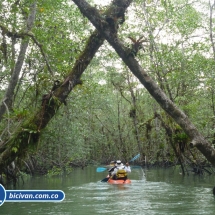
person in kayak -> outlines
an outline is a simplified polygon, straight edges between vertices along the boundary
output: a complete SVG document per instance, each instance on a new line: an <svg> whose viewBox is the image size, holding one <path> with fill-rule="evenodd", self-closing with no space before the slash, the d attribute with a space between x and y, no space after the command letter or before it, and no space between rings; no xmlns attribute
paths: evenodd
<svg viewBox="0 0 215 215"><path fill-rule="evenodd" d="M126 180L127 178L127 173L130 173L131 171L131 167L130 169L129 163L126 163L125 167L124 164L119 160L117 160L116 163L115 167L111 173L111 178L114 180Z"/></svg>
<svg viewBox="0 0 215 215"><path fill-rule="evenodd" d="M113 172L116 167L116 161L111 161L110 163L110 167L112 167L108 170L109 174L109 177L111 177Z"/></svg>

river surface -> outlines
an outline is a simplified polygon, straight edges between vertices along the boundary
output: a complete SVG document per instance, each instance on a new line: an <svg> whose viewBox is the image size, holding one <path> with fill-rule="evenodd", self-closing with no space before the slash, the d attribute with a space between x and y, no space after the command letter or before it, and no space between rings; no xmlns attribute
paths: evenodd
<svg viewBox="0 0 215 215"><path fill-rule="evenodd" d="M113 185L99 181L106 177L107 172L100 173L96 173L96 167L93 166L82 169L76 169L68 176L47 178L49 177L34 177L26 181L24 185L19 185L16 189L23 190L62 190L65 194L65 199L61 202L5 202L0 208L0 215L25 215L30 214L35 215L39 214L44 215L93 215L99 214L116 215L165 215L169 214L174 215L215 215L215 198L212 193L212 189L215 185L215 176L196 176L192 175L183 177L178 169L154 169L144 170L141 168L134 168L129 176L132 182L130 185Z"/></svg>

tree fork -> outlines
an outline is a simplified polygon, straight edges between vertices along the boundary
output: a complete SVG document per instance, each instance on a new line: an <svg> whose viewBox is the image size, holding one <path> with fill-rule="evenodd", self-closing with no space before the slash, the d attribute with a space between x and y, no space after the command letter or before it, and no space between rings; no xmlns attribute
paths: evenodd
<svg viewBox="0 0 215 215"><path fill-rule="evenodd" d="M100 32L103 36L115 50L120 57L128 67L134 75L135 75L148 91L151 95L167 113L174 119L177 124L181 126L185 133L190 137L192 145L196 147L207 159L215 167L215 150L211 145L202 135L192 123L183 111L182 111L173 103L156 83L151 78L146 72L139 64L137 60L133 56L128 54L128 48L124 46L117 36L117 34L113 34L110 26L105 24L104 25L104 20L100 15L96 9L91 6L84 0L72 0L79 8L83 15L87 17L91 22ZM90 11L95 11L92 15Z"/></svg>
<svg viewBox="0 0 215 215"><path fill-rule="evenodd" d="M71 71L64 80L62 85L58 87L55 91L51 92L49 97L45 105L44 104L30 120L26 120L18 129L14 134L14 135L7 140L3 141L7 143L0 147L1 154L0 155L0 173L3 172L4 167L6 167L13 161L17 158L24 157L26 154L23 152L27 152L29 148L36 145L38 141L40 134L41 130L45 128L48 123L52 118L61 105L65 100L74 87L78 84L80 84L80 77L91 61L95 54L103 43L105 38L96 29L89 38L85 47L85 48L76 61ZM104 12L103 16L106 17L107 16L120 18L120 17L124 16L125 11L132 1L133 0L113 0L113 1L109 8ZM125 21L123 20L119 23L121 24Z"/></svg>

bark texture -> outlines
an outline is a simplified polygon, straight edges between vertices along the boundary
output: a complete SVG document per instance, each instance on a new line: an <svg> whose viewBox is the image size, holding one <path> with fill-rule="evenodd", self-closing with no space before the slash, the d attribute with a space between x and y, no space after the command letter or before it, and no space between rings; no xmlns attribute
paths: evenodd
<svg viewBox="0 0 215 215"><path fill-rule="evenodd" d="M98 49L103 44L104 40L103 36L96 30L92 34L88 40L85 48L82 53L76 61L73 68L63 82L53 91L43 97L42 101L42 106L34 116L30 119L24 122L17 130L14 134L9 140L5 140L5 144L0 147L0 174L4 168L17 158L23 158L28 150L36 146L42 129L45 128L48 123L52 118L61 105L64 103L69 94L76 85L81 83L80 77L91 61ZM113 0L112 4L102 16L105 17L111 17L120 18L121 20L120 24L124 23L124 14L127 8L133 0ZM118 26L114 26L116 31Z"/></svg>
<svg viewBox="0 0 215 215"><path fill-rule="evenodd" d="M27 49L29 42L29 37L23 37L22 40L20 48L20 51L14 68L12 74L9 84L4 97L1 103L0 108L0 121L2 120L3 116L7 110L11 109L13 101L14 93L15 88L16 88L19 77L24 61ZM36 2L35 2L31 5L30 12L30 13L27 20L26 27L24 34L29 32L33 28L36 14ZM7 29L2 28L2 26L1 25L2 31L5 31L8 35Z"/></svg>
<svg viewBox="0 0 215 215"><path fill-rule="evenodd" d="M135 57L132 53L132 51L127 48L118 37L116 32L114 30L113 26L107 20L102 17L96 9L90 5L84 0L72 0L79 8L83 15L87 17L109 43L115 50L118 54L134 75L135 75L148 91L151 95L159 104L174 120L184 131L190 138L192 140L190 146L193 147L197 147L202 154L207 158L207 160L211 162L214 167L215 165L215 150L211 145L203 136L189 119L186 114L182 111L173 103L156 83L151 78L146 72L139 64Z"/></svg>

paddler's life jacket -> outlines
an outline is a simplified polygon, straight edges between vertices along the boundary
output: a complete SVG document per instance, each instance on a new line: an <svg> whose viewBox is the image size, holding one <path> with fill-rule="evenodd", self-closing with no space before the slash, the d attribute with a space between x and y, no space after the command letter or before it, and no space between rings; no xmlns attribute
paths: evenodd
<svg viewBox="0 0 215 215"><path fill-rule="evenodd" d="M125 169L119 169L116 174L117 179L123 178L127 177L127 173Z"/></svg>

